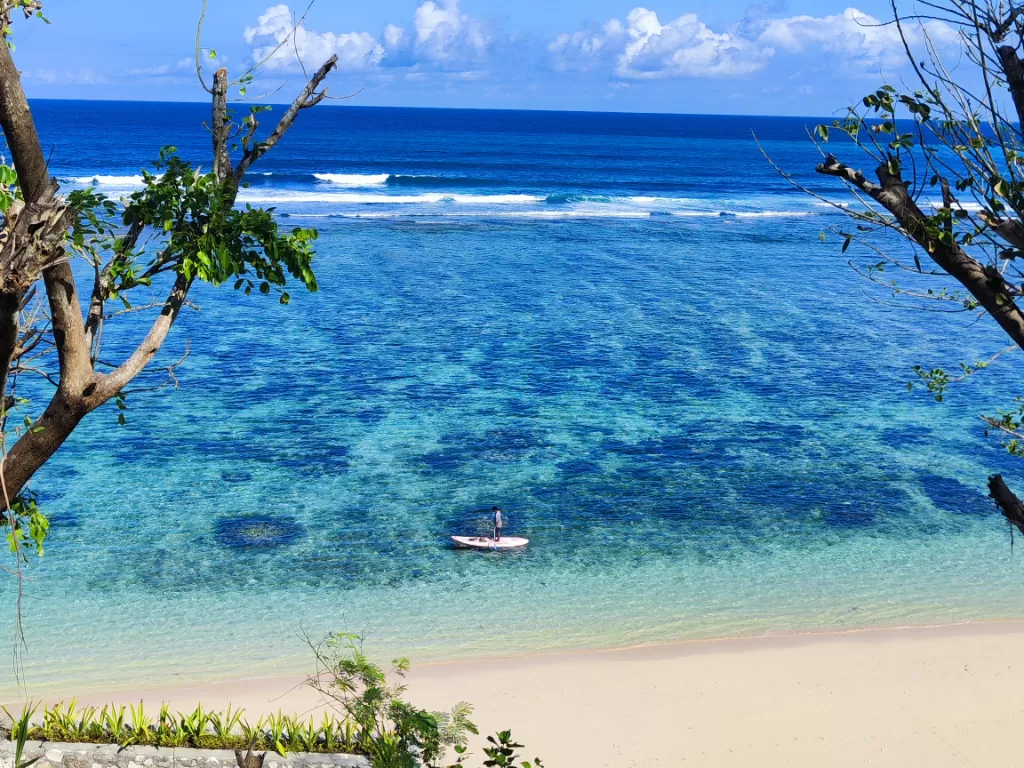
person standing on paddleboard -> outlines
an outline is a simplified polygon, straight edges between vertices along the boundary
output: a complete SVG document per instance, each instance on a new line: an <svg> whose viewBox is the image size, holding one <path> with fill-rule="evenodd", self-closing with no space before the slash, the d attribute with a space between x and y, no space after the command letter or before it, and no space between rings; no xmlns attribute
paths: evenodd
<svg viewBox="0 0 1024 768"><path fill-rule="evenodd" d="M494 541L497 542L501 540L502 526L502 513L498 506L493 506L494 522Z"/></svg>

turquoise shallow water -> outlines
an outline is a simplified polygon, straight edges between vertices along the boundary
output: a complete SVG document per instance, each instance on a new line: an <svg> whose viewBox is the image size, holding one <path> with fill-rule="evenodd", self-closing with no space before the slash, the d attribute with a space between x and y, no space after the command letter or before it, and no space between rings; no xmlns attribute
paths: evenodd
<svg viewBox="0 0 1024 768"><path fill-rule="evenodd" d="M298 631L363 631L372 652L424 661L660 642L691 638L1024 616L1024 561L1010 552L1007 528L982 491L993 470L1019 479L1021 468L984 434L977 414L1009 403L1021 368L1013 358L958 387L943 405L906 389L912 367L985 359L1005 345L997 330L964 316L924 315L873 302L832 241L817 240L830 219L781 194L766 207L750 192L747 205L804 212L805 216L510 217L504 214L320 219L319 295L294 296L290 307L207 288L196 296L202 312L185 314L162 360L169 364L191 343L178 388L130 393L127 427L118 428L113 408L93 415L37 480L54 525L47 556L30 567L25 600L25 678L33 694L148 687L177 682L292 673L310 669ZM482 531L492 503L505 508L509 533L532 539L523 553L495 555L452 550L449 534ZM107 332L107 355L116 358L139 329L133 318ZM279 210L295 217L310 211L300 200ZM732 152L752 152L748 139L736 138ZM3 583L7 622L14 587ZM14 678L0 678L0 692L11 695ZM271 539L253 542L254 524Z"/></svg>

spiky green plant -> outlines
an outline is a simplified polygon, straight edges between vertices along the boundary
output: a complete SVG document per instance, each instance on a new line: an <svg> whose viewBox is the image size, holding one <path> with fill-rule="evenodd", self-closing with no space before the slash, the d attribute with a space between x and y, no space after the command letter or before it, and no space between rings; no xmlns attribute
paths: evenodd
<svg viewBox="0 0 1024 768"><path fill-rule="evenodd" d="M286 756L287 750L286 745L289 723L290 719L279 710L277 715L268 715L266 718L266 740L268 747L278 752L282 757Z"/></svg>
<svg viewBox="0 0 1024 768"><path fill-rule="evenodd" d="M130 732L130 744L147 745L152 743L154 737L153 728L153 719L145 714L143 701L140 700L137 709L134 704L130 704L131 721Z"/></svg>
<svg viewBox="0 0 1024 768"><path fill-rule="evenodd" d="M191 714L178 713L177 725L179 733L189 742L197 746L207 746L205 737L211 720L211 713L203 709L202 705L198 704L195 710Z"/></svg>
<svg viewBox="0 0 1024 768"><path fill-rule="evenodd" d="M244 709L233 710L230 703L223 715L216 712L210 714L209 719L212 728L213 734L219 738L223 743L231 743L237 739L237 733L239 729Z"/></svg>
<svg viewBox="0 0 1024 768"><path fill-rule="evenodd" d="M264 728L265 718L261 716L255 725L251 725L247 722L243 720L240 721L239 726L242 742L246 745L252 745L254 749L260 749L264 748Z"/></svg>
<svg viewBox="0 0 1024 768"><path fill-rule="evenodd" d="M127 708L124 706L114 706L112 705L108 708L104 706L103 713L104 717L103 724L105 730L111 740L120 745L122 745L128 737L127 728ZM94 710L89 714L95 714Z"/></svg>
<svg viewBox="0 0 1024 768"><path fill-rule="evenodd" d="M341 733L341 743L345 751L356 751L358 739L358 731L356 723L350 718L345 717L341 721L340 731Z"/></svg>
<svg viewBox="0 0 1024 768"><path fill-rule="evenodd" d="M32 718L39 705L29 703L23 709L20 718L14 718L4 706L3 711L11 723L10 736L15 746L13 762L13 768L28 768L41 759L42 755L36 757L29 760L24 759L25 748L32 726Z"/></svg>
<svg viewBox="0 0 1024 768"><path fill-rule="evenodd" d="M325 713L321 724L319 728L319 733L322 740L321 744L325 752L329 753L334 752L338 749L340 733L337 723L329 714Z"/></svg>
<svg viewBox="0 0 1024 768"><path fill-rule="evenodd" d="M299 748L295 751L310 752L317 751L322 734L322 730L316 724L312 716L308 721L302 724L296 723L296 730L294 735L291 740L292 744Z"/></svg>

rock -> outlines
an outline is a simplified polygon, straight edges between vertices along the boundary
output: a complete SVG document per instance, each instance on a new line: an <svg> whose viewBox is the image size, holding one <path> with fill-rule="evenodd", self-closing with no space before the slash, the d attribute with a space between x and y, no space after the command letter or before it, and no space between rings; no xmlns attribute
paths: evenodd
<svg viewBox="0 0 1024 768"><path fill-rule="evenodd" d="M63 761L63 752L55 749L45 751L45 759L55 765L60 765Z"/></svg>

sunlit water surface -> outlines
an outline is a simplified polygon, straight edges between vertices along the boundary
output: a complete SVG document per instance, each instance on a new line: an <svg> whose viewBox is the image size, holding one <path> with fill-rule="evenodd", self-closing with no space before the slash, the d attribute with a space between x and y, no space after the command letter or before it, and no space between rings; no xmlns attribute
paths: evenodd
<svg viewBox="0 0 1024 768"><path fill-rule="evenodd" d="M837 220L773 176L748 136L752 122L774 155L816 185L801 120L579 116L324 109L299 128L247 195L288 215L281 223L318 226L318 295L294 295L290 305L203 287L143 386L165 381L159 370L189 351L174 387L130 393L127 427L118 428L113 406L94 413L35 481L54 526L44 559L32 562L25 585L26 679L31 693L129 689L179 682L304 672L311 666L299 632L361 631L374 655L406 654L419 661L628 645L704 637L1024 616L1024 561L1010 552L1007 528L983 494L988 473L1023 476L977 417L1012 401L1021 366L1012 359L960 385L942 405L907 387L913 364L949 366L988 358L1006 344L997 330L968 316L907 312L869 298L834 239L817 236ZM133 144L96 150L95 126L133 105L38 105L44 135L66 130L52 164L70 186L101 173L100 188L122 192L168 131L188 157L206 158L198 108L150 105ZM507 532L532 540L526 552L494 554L453 550L449 535L487 531L487 510L496 502L506 510ZM122 356L144 320L134 314L108 326L105 357ZM13 580L2 583L6 625L13 635ZM14 692L14 676L0 677L4 695ZM83 108L96 119L71 121Z"/></svg>

